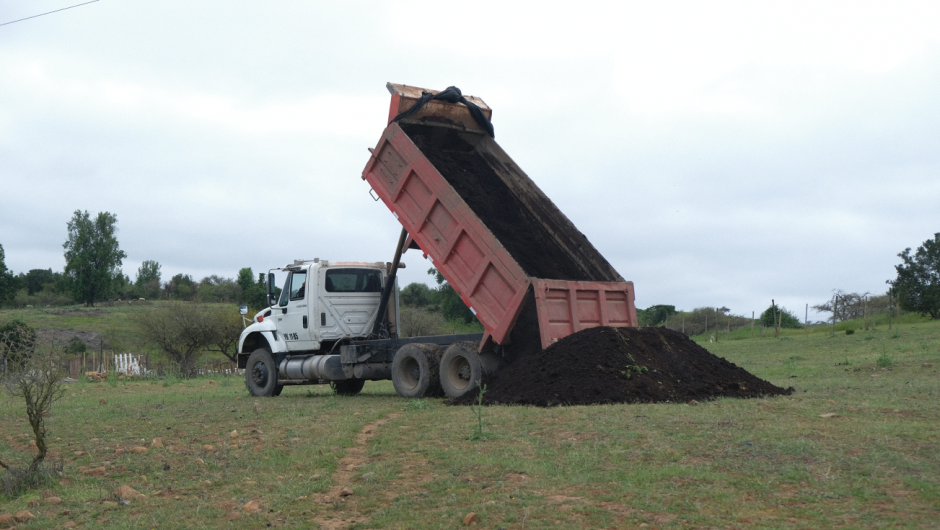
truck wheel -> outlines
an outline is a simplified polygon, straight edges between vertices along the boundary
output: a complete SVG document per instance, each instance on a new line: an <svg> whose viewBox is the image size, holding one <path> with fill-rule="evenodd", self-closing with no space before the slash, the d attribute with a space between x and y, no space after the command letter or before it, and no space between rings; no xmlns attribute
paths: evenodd
<svg viewBox="0 0 940 530"><path fill-rule="evenodd" d="M349 380L333 381L331 383L331 387L336 395L347 396L351 396L359 394L363 388L366 380L360 379L347 379Z"/></svg>
<svg viewBox="0 0 940 530"><path fill-rule="evenodd" d="M439 371L441 354L439 346L431 344L419 344L411 343L399 348L394 357L392 365L392 382L397 393L403 397L410 398L419 398L425 396L433 397L441 395Z"/></svg>
<svg viewBox="0 0 940 530"><path fill-rule="evenodd" d="M441 361L440 374L441 385L447 396L453 399L461 397L477 388L483 374L481 360L477 352L469 345L465 343L454 343L447 348Z"/></svg>
<svg viewBox="0 0 940 530"><path fill-rule="evenodd" d="M269 349L265 348L261 348L253 351L249 357L245 369L246 383L250 392L254 396L275 396L281 393L283 386L278 384L278 371L273 357Z"/></svg>

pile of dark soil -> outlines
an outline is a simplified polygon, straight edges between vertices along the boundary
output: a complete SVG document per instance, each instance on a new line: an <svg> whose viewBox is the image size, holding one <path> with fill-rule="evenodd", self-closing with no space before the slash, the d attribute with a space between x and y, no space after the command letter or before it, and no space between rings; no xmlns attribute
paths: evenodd
<svg viewBox="0 0 940 530"><path fill-rule="evenodd" d="M684 402L720 397L750 398L790 394L794 390L780 388L751 374L733 363L712 354L681 333L663 328L626 328L596 327L573 334L543 350L527 350L486 381L485 404L550 406L616 403L641 403ZM478 397L474 393L451 403L468 405Z"/></svg>
<svg viewBox="0 0 940 530"><path fill-rule="evenodd" d="M447 128L409 124L402 124L402 129L487 227L528 275L534 277L578 281L621 281L611 269L607 271L585 260L579 260L559 242L559 237L576 237L571 234L552 233L547 228L506 184L496 171L498 163L483 156L477 144L493 141L484 135L462 132ZM588 243L577 252L598 254L595 259L604 260ZM572 224L569 229L577 232ZM577 237L583 238L583 234L577 233Z"/></svg>

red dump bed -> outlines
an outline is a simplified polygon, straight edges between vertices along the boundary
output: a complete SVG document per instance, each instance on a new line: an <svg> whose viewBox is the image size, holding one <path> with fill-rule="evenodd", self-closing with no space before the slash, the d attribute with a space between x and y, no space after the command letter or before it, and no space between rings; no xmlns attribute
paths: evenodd
<svg viewBox="0 0 940 530"><path fill-rule="evenodd" d="M510 344L510 333L525 305L534 304L542 347L581 329L602 325L637 326L632 282L626 282L505 152L473 121L465 105L433 101L417 113L386 128L362 174L407 231L411 240L418 245L486 328L485 344L489 338L497 344ZM422 89L388 84L393 95L390 119L414 104ZM469 98L491 116L491 110L478 98Z"/></svg>

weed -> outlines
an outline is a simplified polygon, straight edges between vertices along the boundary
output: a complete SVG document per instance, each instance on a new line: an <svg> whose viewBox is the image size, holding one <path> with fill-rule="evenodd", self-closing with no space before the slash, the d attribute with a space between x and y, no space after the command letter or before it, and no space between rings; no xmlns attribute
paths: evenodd
<svg viewBox="0 0 940 530"><path fill-rule="evenodd" d="M886 349L883 348L881 355L877 358L877 366L882 368L893 367L894 363L893 359L888 355Z"/></svg>
<svg viewBox="0 0 940 530"><path fill-rule="evenodd" d="M788 341L792 340L792 337L787 336L783 336L782 338L781 336L779 340L784 341Z"/></svg>
<svg viewBox="0 0 940 530"><path fill-rule="evenodd" d="M863 340L869 341L867 340L871 340L875 339L874 334L870 333L869 334L865 336Z"/></svg>
<svg viewBox="0 0 940 530"><path fill-rule="evenodd" d="M431 405L426 400L420 399L409 400L406 407L409 410L426 410L431 408Z"/></svg>
<svg viewBox="0 0 940 530"><path fill-rule="evenodd" d="M485 440L485 435L483 429L482 410L483 412L483 396L486 391L486 386L484 383L480 388L476 405L471 405L471 411L477 415L477 424L475 427L473 432L470 437L470 441L476 441Z"/></svg>
<svg viewBox="0 0 940 530"><path fill-rule="evenodd" d="M900 338L901 336L900 329L895 329L893 334L889 336L889 338L894 339Z"/></svg>
<svg viewBox="0 0 940 530"><path fill-rule="evenodd" d="M630 354L627 354L627 356L632 363L632 364L626 366L625 370L621 371L621 374L625 375L628 379L632 377L633 374L640 374L648 372L648 368L637 364L634 357Z"/></svg>
<svg viewBox="0 0 940 530"><path fill-rule="evenodd" d="M118 383L118 375L116 371L112 368L106 375L105 379L108 385L112 387L116 387Z"/></svg>
<svg viewBox="0 0 940 530"><path fill-rule="evenodd" d="M855 330L853 329L846 329L845 332L846 335L851 335L855 333Z"/></svg>

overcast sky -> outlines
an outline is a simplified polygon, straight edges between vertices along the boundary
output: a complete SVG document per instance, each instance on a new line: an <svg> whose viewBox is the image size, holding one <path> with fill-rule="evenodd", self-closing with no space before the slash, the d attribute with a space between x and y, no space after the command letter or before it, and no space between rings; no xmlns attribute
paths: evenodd
<svg viewBox="0 0 940 530"><path fill-rule="evenodd" d="M384 204L373 202L360 174L387 123L387 81L438 89L454 85L491 105L497 141L624 276L635 283L638 305L725 306L741 316L765 309L773 298L795 312L829 298L832 288L882 293L903 248L916 247L940 229L940 3L864 2L382 2L101 0L96 3L0 27L0 238L9 268L21 273L37 267L62 270L66 224L76 209L117 214L121 247L128 253L123 269L133 279L142 260L160 261L165 279L176 273L233 277L242 266L260 272L298 258L390 262L400 228ZM82 0L0 0L0 23L74 5ZM413 250L404 255L403 283L426 280L429 263Z"/></svg>

